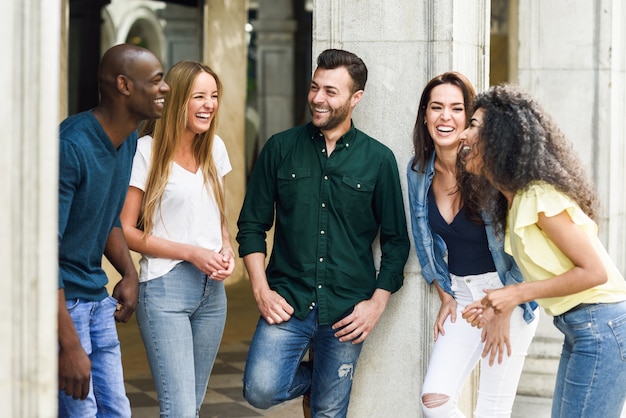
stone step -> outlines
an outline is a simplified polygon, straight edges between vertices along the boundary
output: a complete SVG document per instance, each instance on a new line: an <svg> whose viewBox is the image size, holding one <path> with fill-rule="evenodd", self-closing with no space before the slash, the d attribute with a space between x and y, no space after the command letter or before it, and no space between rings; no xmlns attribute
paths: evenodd
<svg viewBox="0 0 626 418"><path fill-rule="evenodd" d="M562 338L549 337L539 336L535 336L528 350L527 358L528 357L544 358L548 359L552 358L553 359L559 360L562 346Z"/></svg>
<svg viewBox="0 0 626 418"><path fill-rule="evenodd" d="M524 396L544 398L551 398L553 397L555 381L554 376L552 379L542 378L538 378L532 375L522 374L518 386L517 395Z"/></svg>
<svg viewBox="0 0 626 418"><path fill-rule="evenodd" d="M538 358L528 356L525 361L524 367L518 387L517 394L528 396L552 397L557 373L559 358Z"/></svg>
<svg viewBox="0 0 626 418"><path fill-rule="evenodd" d="M517 393L525 396L552 397L554 388L562 344L563 338L562 334L552 325L551 317L542 312L538 329L528 350L528 354L525 360L523 371L520 380Z"/></svg>

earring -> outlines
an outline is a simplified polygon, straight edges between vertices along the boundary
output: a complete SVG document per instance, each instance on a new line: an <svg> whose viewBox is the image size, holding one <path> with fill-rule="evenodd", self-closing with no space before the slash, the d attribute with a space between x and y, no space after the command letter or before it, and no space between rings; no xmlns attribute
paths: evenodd
<svg viewBox="0 0 626 418"><path fill-rule="evenodd" d="M427 121L425 119L423 123L425 124L423 125L427 125Z"/></svg>

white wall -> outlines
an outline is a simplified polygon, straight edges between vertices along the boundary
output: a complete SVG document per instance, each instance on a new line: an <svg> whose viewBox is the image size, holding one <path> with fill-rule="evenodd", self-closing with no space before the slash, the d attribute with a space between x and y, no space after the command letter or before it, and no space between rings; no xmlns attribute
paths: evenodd
<svg viewBox="0 0 626 418"><path fill-rule="evenodd" d="M573 143L596 183L603 206L603 217L600 227L600 236L623 275L626 272L626 173L624 161L626 161L626 70L626 7L621 0L549 0L519 0L518 26L519 34L518 76L520 85L534 94L555 119L557 123Z"/></svg>
<svg viewBox="0 0 626 418"><path fill-rule="evenodd" d="M56 310L57 302L57 213L56 208L58 184L57 166L58 156L59 79L61 56L61 17L62 5L60 0L26 0L22 2L4 2L0 19L0 37L3 43L3 64L0 68L0 87L4 97L0 104L0 149L0 194L4 197L0 208L0 264L4 272L0 276L0 287L3 293L3 301L0 305L0 328L3 332L0 347L0 403L4 417L56 417L57 381L56 361L57 355Z"/></svg>

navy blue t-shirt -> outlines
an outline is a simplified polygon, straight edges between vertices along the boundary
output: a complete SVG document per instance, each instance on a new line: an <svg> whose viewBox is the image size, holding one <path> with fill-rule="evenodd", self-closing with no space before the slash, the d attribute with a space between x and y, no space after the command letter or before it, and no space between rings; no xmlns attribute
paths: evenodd
<svg viewBox="0 0 626 418"><path fill-rule="evenodd" d="M117 150L90 110L69 117L60 124L59 209L59 228L58 233L59 255L59 288L64 288L66 299L79 298L94 301L102 300L108 295L105 287L108 279L101 266L106 241L113 226L120 226L119 216L127 193L133 158L137 142L137 132L133 131Z"/></svg>

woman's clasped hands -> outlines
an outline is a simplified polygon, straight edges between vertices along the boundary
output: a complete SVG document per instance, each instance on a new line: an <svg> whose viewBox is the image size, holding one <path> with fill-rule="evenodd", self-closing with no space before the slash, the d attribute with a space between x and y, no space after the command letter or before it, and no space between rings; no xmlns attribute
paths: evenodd
<svg viewBox="0 0 626 418"><path fill-rule="evenodd" d="M498 363L502 363L504 354L511 355L511 347L509 335L510 329L510 317L513 310L517 304L512 301L512 291L515 286L509 286L499 289L485 289L486 294L482 299L475 301L464 308L462 312L462 316L469 324L482 330L482 340L485 344L482 354L483 357L490 356L488 364L492 365L497 357Z"/></svg>

